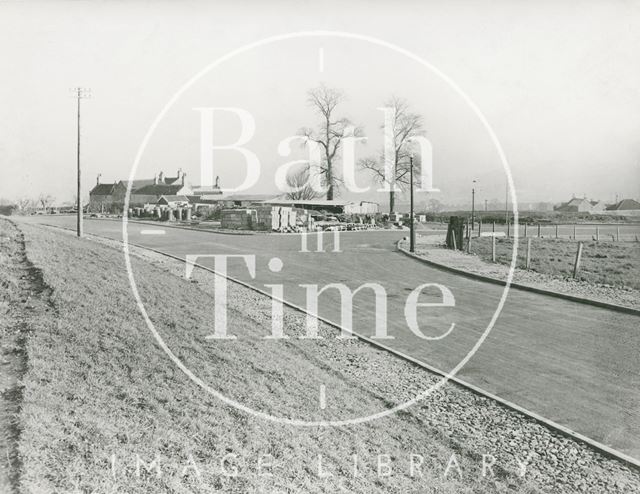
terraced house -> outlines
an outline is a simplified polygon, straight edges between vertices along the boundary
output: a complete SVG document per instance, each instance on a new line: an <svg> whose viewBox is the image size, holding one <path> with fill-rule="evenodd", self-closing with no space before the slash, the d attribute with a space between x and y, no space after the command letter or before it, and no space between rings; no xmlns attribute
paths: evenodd
<svg viewBox="0 0 640 494"><path fill-rule="evenodd" d="M175 177L166 177L162 171L152 179L143 179L131 181L131 193L129 203L130 207L139 207L150 202L154 204L163 196L181 196L192 195L192 189L186 182L186 175L180 168ZM88 210L92 212L113 213L121 212L124 206L127 189L130 181L122 180L112 183L100 183L100 175L98 175L96 184L90 192L90 200Z"/></svg>

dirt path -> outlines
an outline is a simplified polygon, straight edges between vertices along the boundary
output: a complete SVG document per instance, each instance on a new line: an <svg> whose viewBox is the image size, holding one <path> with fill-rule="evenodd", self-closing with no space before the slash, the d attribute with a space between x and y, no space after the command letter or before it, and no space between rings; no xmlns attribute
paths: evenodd
<svg viewBox="0 0 640 494"><path fill-rule="evenodd" d="M31 329L31 321L41 310L47 310L48 288L43 284L40 271L32 266L26 257L23 234L7 220L0 220L0 493L17 492L21 466L21 462L17 447L20 434L19 414L21 409L23 390L21 380L27 369L26 341Z"/></svg>

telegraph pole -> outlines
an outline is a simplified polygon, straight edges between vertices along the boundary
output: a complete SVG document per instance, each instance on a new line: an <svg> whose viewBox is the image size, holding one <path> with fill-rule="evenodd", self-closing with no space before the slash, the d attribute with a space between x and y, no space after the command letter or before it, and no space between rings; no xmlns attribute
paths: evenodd
<svg viewBox="0 0 640 494"><path fill-rule="evenodd" d="M77 101L77 205L76 203L77 211L77 236L82 238L83 232L83 210L82 201L81 178L80 149L81 138L80 125L80 121L81 99L90 97L90 89L80 87L72 88Z"/></svg>
<svg viewBox="0 0 640 494"><path fill-rule="evenodd" d="M508 201L509 187L508 178L506 182L505 202L505 225L507 225L509 221Z"/></svg>
<svg viewBox="0 0 640 494"><path fill-rule="evenodd" d="M475 186L476 180L473 180L472 195L472 202L471 223L471 230L472 232L474 228L475 216Z"/></svg>
<svg viewBox="0 0 640 494"><path fill-rule="evenodd" d="M414 219L414 194L413 171L413 153L410 156L410 248L410 252L415 252L415 242Z"/></svg>

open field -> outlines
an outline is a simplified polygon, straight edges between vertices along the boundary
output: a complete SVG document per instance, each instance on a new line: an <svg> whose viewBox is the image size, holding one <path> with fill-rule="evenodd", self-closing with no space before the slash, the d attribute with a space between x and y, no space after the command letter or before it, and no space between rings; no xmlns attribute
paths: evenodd
<svg viewBox="0 0 640 494"><path fill-rule="evenodd" d="M640 243L636 242L588 241L583 244L582 259L578 279L593 283L640 289ZM562 239L548 238L533 238L531 245L531 270L562 278L569 278L573 276L573 270L577 247L577 242ZM484 237L471 239L471 252L480 256L483 260L491 262L492 256L491 238ZM513 240L505 238L496 238L496 263L510 264L512 256ZM524 269L526 262L527 240L521 238L519 244L517 266Z"/></svg>
<svg viewBox="0 0 640 494"><path fill-rule="evenodd" d="M26 345L30 368L25 376L19 448L22 460L22 488L27 492L60 490L150 492L204 492L213 489L235 492L282 491L424 492L568 492L589 490L625 492L640 486L636 473L487 400L452 385L404 412L375 422L336 428L297 428L256 418L221 403L188 380L153 342L131 298L120 252L110 246L24 224L28 257L42 269L43 281L51 292L45 295L55 313L44 314L44 324L34 326ZM431 374L358 341L329 338L335 331L321 324L322 341L289 339L262 349L260 335L268 333L269 300L234 284L230 286L230 322L239 339L218 345L203 344L202 336L210 331L213 275L199 271L191 282L181 278L183 263L140 252L131 260L148 311L169 346L216 389L248 405L284 416L328 417L377 409L412 396L435 378ZM305 319L297 312L285 311L285 332L295 337ZM413 452L425 456L424 477L410 477L408 458ZM375 475L378 454L389 454L393 460L393 476ZM481 460L484 453L496 456L495 478L481 476ZM160 470L136 475L136 454L148 463L157 456ZM443 472L453 453L461 466L462 478ZM320 383L326 384L328 399L326 410L319 410L317 392ZM238 466L238 477L222 475L220 461L230 454L228 469ZM318 454L334 477L318 478ZM264 454L266 463L273 477L259 475L257 461ZM359 455L360 476L351 476L353 454ZM527 461L527 475L520 479L517 458Z"/></svg>

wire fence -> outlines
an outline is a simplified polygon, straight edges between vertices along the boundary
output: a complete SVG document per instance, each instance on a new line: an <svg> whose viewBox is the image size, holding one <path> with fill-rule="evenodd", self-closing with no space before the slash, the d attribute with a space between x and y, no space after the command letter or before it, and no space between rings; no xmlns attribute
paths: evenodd
<svg viewBox="0 0 640 494"><path fill-rule="evenodd" d="M537 224L519 223L517 230L518 237L529 238L527 237L546 238L569 239L573 240L596 241L604 240L609 241L633 241L638 242L640 238L640 223L609 224L595 223L553 224ZM466 236L478 237L483 236L490 236L496 233L512 238L516 233L516 228L513 223L503 224L477 222L472 225L468 222Z"/></svg>

